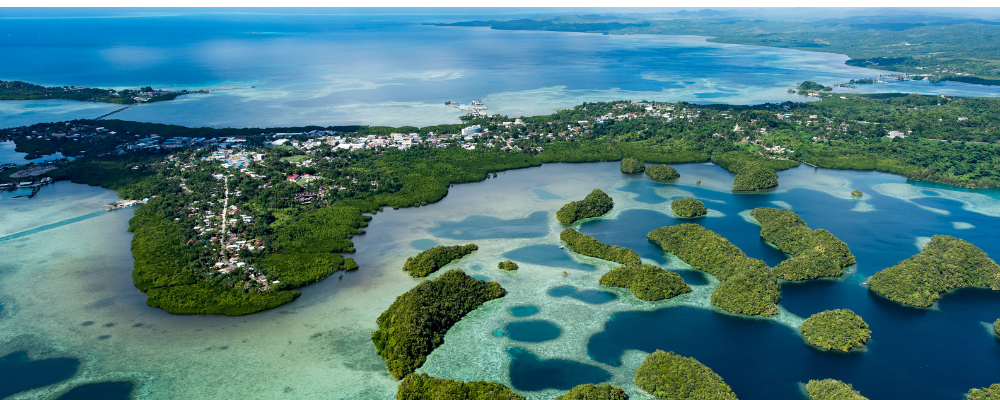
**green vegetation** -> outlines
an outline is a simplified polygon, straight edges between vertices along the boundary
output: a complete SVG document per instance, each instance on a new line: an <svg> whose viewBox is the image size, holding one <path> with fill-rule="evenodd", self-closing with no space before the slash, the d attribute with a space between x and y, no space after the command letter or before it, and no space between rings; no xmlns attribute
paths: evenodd
<svg viewBox="0 0 1000 400"><path fill-rule="evenodd" d="M422 365L427 355L443 343L445 333L464 316L487 301L502 297L507 293L497 282L483 282L470 277L460 270L450 270L435 279L422 282L406 293L398 297L394 303L377 318L378 330L372 332L372 339L378 354L386 360L387 368L394 378L399 379L411 373Z"/></svg>
<svg viewBox="0 0 1000 400"><path fill-rule="evenodd" d="M514 393L504 385L498 383L481 381L463 382L432 377L423 373L407 375L399 385L396 400L525 400L523 396Z"/></svg>
<svg viewBox="0 0 1000 400"><path fill-rule="evenodd" d="M468 244L466 245L444 246L437 246L426 250L413 257L408 258L404 264L403 270L408 272L412 277L425 277L443 267L453 261L461 258L479 249L476 244Z"/></svg>
<svg viewBox="0 0 1000 400"><path fill-rule="evenodd" d="M63 87L46 87L32 84L21 81L0 81L0 100L38 100L59 99L83 101L93 101L117 104L133 104L138 102L135 97L143 98L145 102L172 100L182 94L187 94L187 91L177 92L169 92L155 91L149 86L136 90L129 89L118 91L112 89Z"/></svg>
<svg viewBox="0 0 1000 400"><path fill-rule="evenodd" d="M852 196L857 197L861 197L863 196L863 192L859 190L853 190L851 193Z"/></svg>
<svg viewBox="0 0 1000 400"><path fill-rule="evenodd" d="M827 87L812 81L806 81L797 86L798 94L806 95L810 92L831 91L833 87Z"/></svg>
<svg viewBox="0 0 1000 400"><path fill-rule="evenodd" d="M761 235L762 239L773 244L780 250L794 257L785 260L773 269L775 273L780 278L793 281L815 279L821 277L841 276L843 268L855 264L855 258L846 244L824 229L811 230L799 216L790 210L763 207L751 210L750 215L762 224Z"/></svg>
<svg viewBox="0 0 1000 400"><path fill-rule="evenodd" d="M737 398L729 386L721 378L708 367L693 358L684 357L674 353L657 350L647 356L643 362L637 369L635 375L635 383L644 391L662 400L736 400Z"/></svg>
<svg viewBox="0 0 1000 400"><path fill-rule="evenodd" d="M1000 384L993 384L987 388L976 388L970 389L966 396L967 400L1000 400Z"/></svg>
<svg viewBox="0 0 1000 400"><path fill-rule="evenodd" d="M833 379L826 379L822 380L810 380L806 386L806 391L812 400L869 400L861 395L858 391L854 390L852 385Z"/></svg>
<svg viewBox="0 0 1000 400"><path fill-rule="evenodd" d="M988 78L1000 76L1000 37L993 22L980 19L945 17L903 22L891 21L877 14L824 18L821 22L805 18L779 19L761 18L736 11L713 11L715 15L700 15L684 10L667 15L649 16L616 14L604 15L563 15L534 19L475 21L438 24L445 26L489 26L493 29L514 30L533 30L621 34L699 35L710 37L709 42L778 47L845 54L850 57L846 65L919 74L934 74L938 79L971 78L958 73Z"/></svg>
<svg viewBox="0 0 1000 400"><path fill-rule="evenodd" d="M627 400L628 396L621 387L611 385L606 382L601 384L584 384L573 387L570 391L563 395L552 400Z"/></svg>
<svg viewBox="0 0 1000 400"><path fill-rule="evenodd" d="M639 265L623 266L611 270L600 278L599 283L606 286L617 287L628 289L640 299L647 301L656 301L671 298L684 293L690 292L691 288L683 280L679 274L650 264L643 264Z"/></svg>
<svg viewBox="0 0 1000 400"><path fill-rule="evenodd" d="M949 236L935 235L922 251L892 267L877 272L870 278L868 288L874 292L899 303L920 307L929 307L944 293L950 290L965 287L987 287L1000 291L1000 267L980 249L969 242Z"/></svg>
<svg viewBox="0 0 1000 400"><path fill-rule="evenodd" d="M1000 336L1000 319L997 319L993 324L994 333L999 336Z"/></svg>
<svg viewBox="0 0 1000 400"><path fill-rule="evenodd" d="M671 208L673 212L679 216L686 218L692 218L706 215L708 210L701 201L693 198L679 198L681 199L676 199L671 202Z"/></svg>
<svg viewBox="0 0 1000 400"><path fill-rule="evenodd" d="M603 259L625 265L633 266L637 266L641 264L640 256L633 250L616 246L609 246L588 235L580 233L570 227L560 233L560 240L566 243L572 251L587 256Z"/></svg>
<svg viewBox="0 0 1000 400"><path fill-rule="evenodd" d="M802 334L810 344L828 350L848 351L853 348L863 346L871 338L871 332L867 323L859 316L849 309L837 309L835 310L825 311L812 315L803 322L800 329Z"/></svg>
<svg viewBox="0 0 1000 400"><path fill-rule="evenodd" d="M645 173L651 178L657 180L671 180L679 178L680 174L672 167L662 164L655 164L645 168Z"/></svg>
<svg viewBox="0 0 1000 400"><path fill-rule="evenodd" d="M623 173L630 173L628 174L643 172L645 169L645 164L642 162L633 158L624 158L621 162L620 168Z"/></svg>
<svg viewBox="0 0 1000 400"><path fill-rule="evenodd" d="M498 266L499 269L510 271L517 270L519 268L517 264L510 260L506 260L499 263Z"/></svg>
<svg viewBox="0 0 1000 400"><path fill-rule="evenodd" d="M560 223L566 224L570 224L582 219L602 216L611 210L614 204L613 199L604 192L599 189L594 189L591 193L586 196L584 200L571 202L563 206L557 213L557 218Z"/></svg>
<svg viewBox="0 0 1000 400"><path fill-rule="evenodd" d="M664 250L673 254L696 269L704 271L718 278L721 283L711 295L711 303L729 312L751 315L775 315L778 311L776 305L780 298L780 293L777 278L768 266L762 261L748 257L737 247L720 235L696 224L681 224L672 226L658 228L648 233L648 239L656 243Z"/></svg>
<svg viewBox="0 0 1000 400"><path fill-rule="evenodd" d="M798 162L790 160L762 159L751 154L740 152L729 152L712 156L712 161L727 170L736 174L732 191L749 191L772 188L778 186L778 180L776 171L791 168L797 166Z"/></svg>

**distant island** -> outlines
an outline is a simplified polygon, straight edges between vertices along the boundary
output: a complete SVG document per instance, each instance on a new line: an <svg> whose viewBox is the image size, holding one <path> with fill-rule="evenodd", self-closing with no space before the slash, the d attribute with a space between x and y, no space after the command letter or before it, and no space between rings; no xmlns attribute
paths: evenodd
<svg viewBox="0 0 1000 400"><path fill-rule="evenodd" d="M20 81L0 81L0 100L47 100L54 99L101 102L126 105L140 103L149 103L172 100L182 95L192 93L208 93L203 90L195 92L185 90L177 91L170 91L156 90L149 86L136 89L128 89L118 90L83 87L47 87Z"/></svg>
<svg viewBox="0 0 1000 400"><path fill-rule="evenodd" d="M946 80L989 85L1000 85L1000 69L996 68L999 47L994 22L970 18L943 18L933 21L886 22L859 20L857 16L827 18L820 24L810 21L785 21L778 23L772 20L745 16L741 12L732 10L703 14L682 10L675 12L664 12L656 16L614 13L599 15L567 15L499 20L485 20L429 24L439 26L484 27L500 30L524 30L595 33L616 35L643 34L706 36L708 42L788 48L849 55L846 65L882 70L897 71L936 81Z"/></svg>
<svg viewBox="0 0 1000 400"><path fill-rule="evenodd" d="M1000 290L1000 266L986 255L982 250L967 241L944 235L934 235L921 252L893 266L877 272L868 280L868 287L871 291L897 302L915 307L930 307L942 294L954 289L966 287L982 287Z"/></svg>

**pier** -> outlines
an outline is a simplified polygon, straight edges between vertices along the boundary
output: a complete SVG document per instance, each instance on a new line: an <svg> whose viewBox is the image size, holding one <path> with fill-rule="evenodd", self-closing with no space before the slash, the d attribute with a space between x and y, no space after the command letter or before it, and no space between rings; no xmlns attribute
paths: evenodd
<svg viewBox="0 0 1000 400"><path fill-rule="evenodd" d="M94 120L99 120L109 116L116 113L120 112L137 105L141 103L134 103L115 110L98 117Z"/></svg>

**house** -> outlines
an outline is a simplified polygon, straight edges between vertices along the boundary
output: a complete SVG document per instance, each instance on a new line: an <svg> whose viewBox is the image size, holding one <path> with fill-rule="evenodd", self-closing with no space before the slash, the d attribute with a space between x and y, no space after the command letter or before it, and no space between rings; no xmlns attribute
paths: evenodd
<svg viewBox="0 0 1000 400"><path fill-rule="evenodd" d="M287 180L292 182L296 182L300 179L300 175L296 174L287 177Z"/></svg>
<svg viewBox="0 0 1000 400"><path fill-rule="evenodd" d="M905 138L905 134L903 132L897 131L891 131L888 133L888 137L890 138L894 138L898 137L901 138Z"/></svg>

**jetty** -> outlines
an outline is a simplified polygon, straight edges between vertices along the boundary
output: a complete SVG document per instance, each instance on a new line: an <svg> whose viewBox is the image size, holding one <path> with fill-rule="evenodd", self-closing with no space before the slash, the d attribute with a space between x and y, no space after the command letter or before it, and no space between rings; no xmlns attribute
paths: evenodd
<svg viewBox="0 0 1000 400"><path fill-rule="evenodd" d="M130 207L138 204L139 205L147 203L143 200L120 200L115 202L106 204L108 211L111 211L124 208Z"/></svg>
<svg viewBox="0 0 1000 400"><path fill-rule="evenodd" d="M99 120L114 114L135 106L142 103L134 103L115 110L95 118L95 120Z"/></svg>

